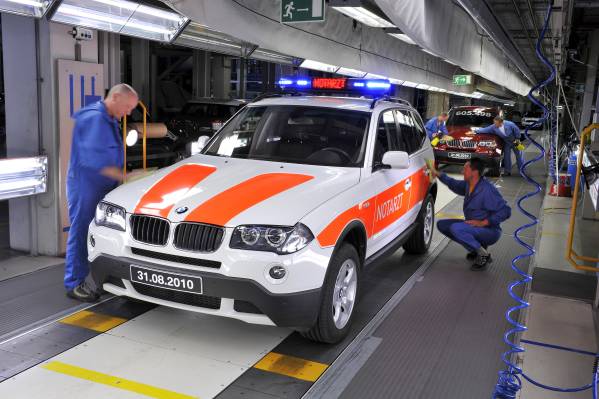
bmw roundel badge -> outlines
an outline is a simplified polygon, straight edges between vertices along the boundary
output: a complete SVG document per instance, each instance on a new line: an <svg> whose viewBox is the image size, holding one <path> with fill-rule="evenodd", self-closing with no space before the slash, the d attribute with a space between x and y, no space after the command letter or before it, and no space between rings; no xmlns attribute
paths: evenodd
<svg viewBox="0 0 599 399"><path fill-rule="evenodd" d="M180 207L175 210L176 213L178 214L182 214L188 211L188 207L184 206L182 207Z"/></svg>

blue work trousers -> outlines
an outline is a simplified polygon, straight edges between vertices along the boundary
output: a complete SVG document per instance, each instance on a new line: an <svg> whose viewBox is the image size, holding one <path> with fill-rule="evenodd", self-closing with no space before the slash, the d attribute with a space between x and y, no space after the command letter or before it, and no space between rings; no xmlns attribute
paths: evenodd
<svg viewBox="0 0 599 399"><path fill-rule="evenodd" d="M501 231L499 228L487 227L479 227L471 226L461 219L445 219L437 221L437 227L440 232L446 236L462 245L468 252L475 252L482 246L485 248L497 242L501 235Z"/></svg>
<svg viewBox="0 0 599 399"><path fill-rule="evenodd" d="M506 142L503 149L504 153L503 162L503 167L506 172L511 172L512 166L512 161L511 156L513 151L516 158L517 163L519 171L523 163L522 151L519 150L514 146L511 143L509 144Z"/></svg>
<svg viewBox="0 0 599 399"><path fill-rule="evenodd" d="M96 187L88 181L84 184L81 179L68 179L67 184L67 197L70 226L67 242L66 251L64 284L67 291L70 291L85 281L89 271L87 244L88 227L94 218L97 205L107 193L113 189L116 184L109 187Z"/></svg>

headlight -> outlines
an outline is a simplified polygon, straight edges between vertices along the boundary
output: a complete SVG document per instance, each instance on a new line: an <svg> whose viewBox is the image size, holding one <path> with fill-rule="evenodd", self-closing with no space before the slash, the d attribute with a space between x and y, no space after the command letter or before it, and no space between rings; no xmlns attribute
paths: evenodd
<svg viewBox="0 0 599 399"><path fill-rule="evenodd" d="M96 208L95 221L96 225L115 229L125 231L126 227L125 219L126 215L124 208L105 202L100 202Z"/></svg>
<svg viewBox="0 0 599 399"><path fill-rule="evenodd" d="M480 141L476 143L478 144L477 145L481 147L495 148L497 145L495 141Z"/></svg>
<svg viewBox="0 0 599 399"><path fill-rule="evenodd" d="M293 227L269 226L248 225L235 227L230 243L230 247L236 249L241 249L274 252L280 254L288 254L296 252L306 247L314 238L313 233L304 225L300 223Z"/></svg>

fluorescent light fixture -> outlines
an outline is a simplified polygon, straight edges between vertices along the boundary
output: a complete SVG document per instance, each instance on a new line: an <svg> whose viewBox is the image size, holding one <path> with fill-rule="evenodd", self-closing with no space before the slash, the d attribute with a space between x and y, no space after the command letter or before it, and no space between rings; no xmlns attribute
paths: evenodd
<svg viewBox="0 0 599 399"><path fill-rule="evenodd" d="M387 80L387 77L385 76L372 73L367 73L365 77L365 79L383 79Z"/></svg>
<svg viewBox="0 0 599 399"><path fill-rule="evenodd" d="M400 85L404 84L405 81L397 79L392 78L388 78L389 82L392 84L396 85Z"/></svg>
<svg viewBox="0 0 599 399"><path fill-rule="evenodd" d="M443 59L444 61L455 66L459 66L457 64L447 59Z"/></svg>
<svg viewBox="0 0 599 399"><path fill-rule="evenodd" d="M202 25L191 22L177 38L174 43L178 45L227 54L239 57L241 55L242 45L241 41L237 40L232 37L221 32L216 31ZM257 49L254 53L258 51Z"/></svg>
<svg viewBox="0 0 599 399"><path fill-rule="evenodd" d="M251 54L250 58L252 58L275 63L289 65L294 65L294 57L286 55L272 51L263 49L256 49Z"/></svg>
<svg viewBox="0 0 599 399"><path fill-rule="evenodd" d="M485 96L486 95L477 91L474 92L470 95L475 98L479 99Z"/></svg>
<svg viewBox="0 0 599 399"><path fill-rule="evenodd" d="M438 55L434 53L433 52L423 48L421 50L426 53L427 53L436 57L438 57Z"/></svg>
<svg viewBox="0 0 599 399"><path fill-rule="evenodd" d="M378 28L391 28L396 27L392 23L363 7L339 6L333 6L332 8L368 26Z"/></svg>
<svg viewBox="0 0 599 399"><path fill-rule="evenodd" d="M348 68L341 67L335 72L338 74L357 78L361 78L365 77L367 73L359 70Z"/></svg>
<svg viewBox="0 0 599 399"><path fill-rule="evenodd" d="M430 87L429 85L425 84L419 84L415 87L418 89L428 90Z"/></svg>
<svg viewBox="0 0 599 399"><path fill-rule="evenodd" d="M444 93L448 92L447 91L447 90L442 88L438 88L438 91Z"/></svg>
<svg viewBox="0 0 599 399"><path fill-rule="evenodd" d="M333 73L337 71L339 67L337 66L332 65L312 60L305 59L300 65L301 68L303 68L322 71L326 72Z"/></svg>
<svg viewBox="0 0 599 399"><path fill-rule="evenodd" d="M188 18L175 12L124 0L62 0L51 18L52 21L71 25L84 26L91 28L164 42L171 42L187 24Z"/></svg>
<svg viewBox="0 0 599 399"><path fill-rule="evenodd" d="M37 0L0 0L0 12L5 12L20 15L41 18L45 13L53 1Z"/></svg>
<svg viewBox="0 0 599 399"><path fill-rule="evenodd" d="M15 198L45 192L47 183L47 157L41 157L24 158L6 159L0 160L0 200L11 198Z"/></svg>
<svg viewBox="0 0 599 399"><path fill-rule="evenodd" d="M412 40L409 36L403 33L387 33L390 35L404 42L412 45L416 45L417 43Z"/></svg>
<svg viewBox="0 0 599 399"><path fill-rule="evenodd" d="M410 81L404 81L402 85L403 86L410 87L414 87L414 88L419 85L418 84Z"/></svg>

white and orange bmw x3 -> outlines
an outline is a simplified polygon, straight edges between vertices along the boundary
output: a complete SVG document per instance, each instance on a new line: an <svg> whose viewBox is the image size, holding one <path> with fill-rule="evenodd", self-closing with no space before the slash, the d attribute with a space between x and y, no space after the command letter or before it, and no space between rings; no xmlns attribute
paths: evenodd
<svg viewBox="0 0 599 399"><path fill-rule="evenodd" d="M348 332L358 297L361 273L366 266L402 247L411 254L427 252L434 229L434 203L438 186L429 177L425 161L435 159L420 117L407 102L386 97L376 99L303 95L277 95L251 103L230 119L212 139L200 138L200 153L143 179L126 184L109 193L97 207L96 216L89 229L88 246L92 275L99 286L111 293L176 308L239 319L246 322L295 328L310 339L331 343L341 340ZM357 88L376 92L389 87L388 81L351 79L283 79L280 86L337 89Z"/></svg>

